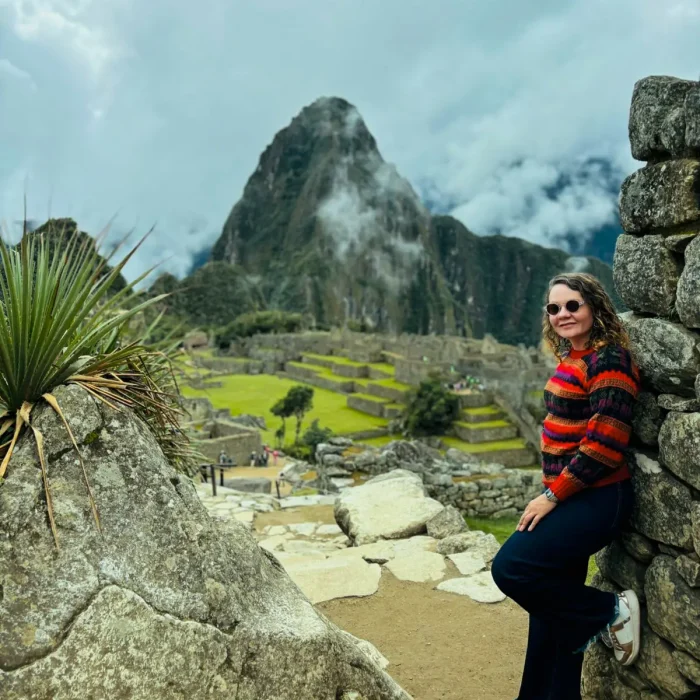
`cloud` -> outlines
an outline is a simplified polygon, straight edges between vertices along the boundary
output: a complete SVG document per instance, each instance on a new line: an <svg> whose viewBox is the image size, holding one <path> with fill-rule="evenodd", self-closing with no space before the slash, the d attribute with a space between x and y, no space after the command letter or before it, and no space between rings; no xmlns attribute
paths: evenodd
<svg viewBox="0 0 700 700"><path fill-rule="evenodd" d="M476 0L442 0L439 4L408 0L357 3L209 0L203 8L182 0L0 0L0 73L3 128L0 138L0 218L10 222L22 217L22 193L27 190L30 218L42 219L46 212L76 218L83 229L96 232L116 213L115 231L157 229L126 271L132 277L162 257L171 256L165 268L185 275L192 255L215 240L263 150L301 108L322 96L342 96L354 104L377 140L382 153L425 199L458 216L475 233L501 232L548 245L560 244L562 232L581 239L616 217L615 186L639 165L631 159L627 137L629 103L635 81L652 73L698 79L700 14L694 0L660 3L655 0L560 0L483 2ZM7 73L11 65L30 77L37 89L28 91L26 79ZM594 161L608 164L604 173L590 166Z"/></svg>
<svg viewBox="0 0 700 700"><path fill-rule="evenodd" d="M13 63L6 59L0 57L0 81L5 77L19 81L29 86L32 90L36 90L36 86L30 74L14 65Z"/></svg>

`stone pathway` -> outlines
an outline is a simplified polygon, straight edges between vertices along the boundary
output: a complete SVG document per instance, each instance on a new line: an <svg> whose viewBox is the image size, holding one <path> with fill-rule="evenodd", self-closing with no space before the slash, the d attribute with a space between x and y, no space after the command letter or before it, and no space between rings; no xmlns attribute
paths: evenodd
<svg viewBox="0 0 700 700"><path fill-rule="evenodd" d="M279 499L267 494L238 492L224 487L217 487L217 497L212 496L210 484L197 484L196 488L202 502L213 517L238 520L248 525L261 546L275 556L298 586L314 604L339 598L370 596L377 592L383 571L387 570L399 580L419 583L432 582L438 590L466 596L480 603L497 603L506 598L494 584L488 566L500 547L494 537L477 531L466 532L439 539L425 535L416 535L402 539L385 539L351 547L351 542L336 524L309 521L255 528L255 515L279 511L296 514L310 506L333 506L337 496L304 496Z"/></svg>

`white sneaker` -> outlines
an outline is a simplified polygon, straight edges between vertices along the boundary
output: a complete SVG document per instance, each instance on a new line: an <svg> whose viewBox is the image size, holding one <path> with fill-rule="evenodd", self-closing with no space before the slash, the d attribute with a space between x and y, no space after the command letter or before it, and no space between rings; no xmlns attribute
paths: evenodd
<svg viewBox="0 0 700 700"><path fill-rule="evenodd" d="M626 590L618 595L619 613L616 619L606 629L601 636L603 642L613 649L617 661L625 666L629 666L636 660L640 646L640 606L636 594L631 590Z"/></svg>

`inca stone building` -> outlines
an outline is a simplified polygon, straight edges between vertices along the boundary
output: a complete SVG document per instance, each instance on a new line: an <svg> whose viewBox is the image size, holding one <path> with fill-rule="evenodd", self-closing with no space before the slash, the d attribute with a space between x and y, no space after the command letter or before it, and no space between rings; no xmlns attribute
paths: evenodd
<svg viewBox="0 0 700 700"><path fill-rule="evenodd" d="M631 458L637 500L630 531L596 557L601 571L596 584L607 589L633 588L644 603L643 642L638 662L629 670L619 666L600 642L588 651L584 671L584 694L587 698L624 700L700 698L700 235L700 89L700 83L655 75L639 81L634 88L629 125L632 155L647 164L629 177L621 186L620 213L624 233L618 239L614 263L614 277L617 291L632 311L624 315L633 344L632 351L642 373L643 385L637 409Z"/></svg>

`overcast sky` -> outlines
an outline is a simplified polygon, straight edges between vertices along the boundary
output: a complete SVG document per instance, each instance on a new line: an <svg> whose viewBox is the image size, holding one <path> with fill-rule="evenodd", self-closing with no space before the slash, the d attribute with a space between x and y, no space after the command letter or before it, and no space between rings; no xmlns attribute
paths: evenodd
<svg viewBox="0 0 700 700"><path fill-rule="evenodd" d="M379 143L381 154L408 178L423 198L458 217L476 233L502 232L547 245L564 232L583 236L616 217L615 201L606 193L607 177L581 164L592 157L606 158L620 178L640 166L628 155L627 118L634 81L653 73L700 78L700 0L226 0L0 0L0 218L9 224L22 217L22 193L27 192L30 219L69 215L93 235L116 214L115 228L143 233L155 223L155 233L129 270L130 276L170 254L166 268L181 276L187 269L193 252L214 241L264 148L303 106L323 95L341 96L355 104ZM556 202L545 195L564 175L570 179Z"/></svg>

